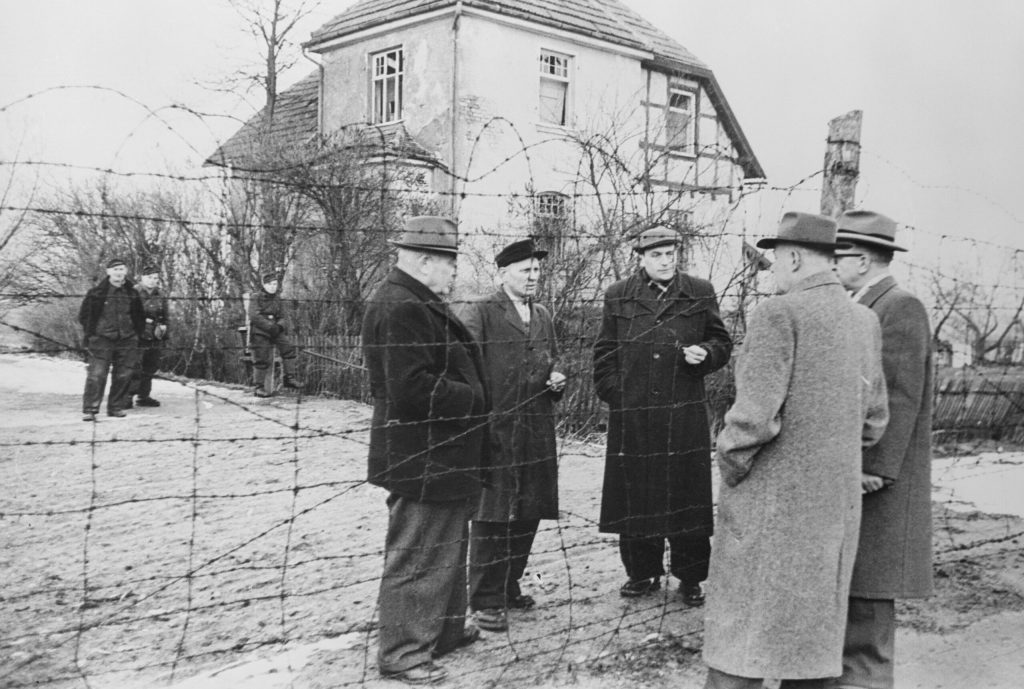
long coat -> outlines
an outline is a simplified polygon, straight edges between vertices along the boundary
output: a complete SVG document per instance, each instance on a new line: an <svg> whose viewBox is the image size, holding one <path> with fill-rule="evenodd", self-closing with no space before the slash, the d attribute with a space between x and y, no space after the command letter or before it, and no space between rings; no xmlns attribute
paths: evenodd
<svg viewBox="0 0 1024 689"><path fill-rule="evenodd" d="M870 310L851 301L831 271L808 276L785 295L767 299L752 312L736 371L736 398L718 438L716 456L721 474L715 542L711 557L705 627L704 658L709 666L737 676L806 679L840 675L849 586L856 549L861 509L861 447L878 441L887 418L879 323Z"/></svg>
<svg viewBox="0 0 1024 689"><path fill-rule="evenodd" d="M101 281L87 291L79 310L78 319L83 329L86 340L94 334L103 312L111 286L109 277L104 277ZM125 279L123 289L130 299L129 312L133 329L138 336L142 336L145 326L145 313L142 300L132 281Z"/></svg>
<svg viewBox="0 0 1024 689"><path fill-rule="evenodd" d="M720 316L714 290L708 281L680 273L672 282L669 293L660 300L648 283L644 269L606 291L601 331L594 348L594 378L597 395L610 406L607 447L599 530L639 536L710 535L713 530L711 483L710 430L703 377L727 364L733 346ZM709 353L701 365L686 364L682 348L697 343Z"/></svg>
<svg viewBox="0 0 1024 689"><path fill-rule="evenodd" d="M289 315L287 305L277 292L269 293L261 288L256 294L254 306L250 315L250 321L253 335L261 335L272 340L276 338L279 334L289 332Z"/></svg>
<svg viewBox="0 0 1024 689"><path fill-rule="evenodd" d="M394 267L368 301L362 328L362 342L374 404L368 463L368 481L402 497L427 502L477 500L486 460L485 441L488 406L480 351L468 330L430 289L400 269Z"/></svg>
<svg viewBox="0 0 1024 689"><path fill-rule="evenodd" d="M860 539L850 596L875 599L922 597L932 592L931 478L932 354L930 321L923 304L913 295L897 286L895 279L889 276L867 290L858 300L877 314L881 325L884 369L889 401L889 423L880 441L863 454L863 471L886 478L887 488L864 495Z"/></svg>
<svg viewBox="0 0 1024 689"><path fill-rule="evenodd" d="M169 323L169 316L168 299L155 288L151 291L141 287L138 290L142 302L145 315L145 328L141 337L142 341L158 341L167 339L167 327ZM155 329L156 325L163 325L166 329L160 338L155 337Z"/></svg>
<svg viewBox="0 0 1024 689"><path fill-rule="evenodd" d="M489 483L484 487L474 520L500 522L539 519L558 519L558 473L555 430L554 403L562 395L551 390L545 385L557 359L557 347L552 319L546 308L538 304L531 304L530 325L524 324L510 298L503 289L478 301L464 302L453 309L478 342L482 350L492 408L490 424L490 460Z"/></svg>

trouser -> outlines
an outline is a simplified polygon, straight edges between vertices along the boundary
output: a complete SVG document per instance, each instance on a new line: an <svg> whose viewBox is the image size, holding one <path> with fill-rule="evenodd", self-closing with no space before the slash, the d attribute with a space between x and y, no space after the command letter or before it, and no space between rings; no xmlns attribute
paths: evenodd
<svg viewBox="0 0 1024 689"><path fill-rule="evenodd" d="M843 688L848 687L860 689L894 689L895 603L890 599L869 599L850 597L843 654L843 674L834 686Z"/></svg>
<svg viewBox="0 0 1024 689"><path fill-rule="evenodd" d="M703 689L762 689L764 682L764 678L748 678L732 675L709 667L707 679ZM779 689L825 689L829 678L821 678L817 679L783 679L779 685Z"/></svg>
<svg viewBox="0 0 1024 689"><path fill-rule="evenodd" d="M628 577L637 580L659 577L665 573L663 564L665 543L667 539L670 549L670 572L686 586L696 585L707 578L711 551L710 536L704 535L638 536L623 534L619 538L620 555Z"/></svg>
<svg viewBox="0 0 1024 689"><path fill-rule="evenodd" d="M388 498L389 518L385 549L385 559L379 594L379 641L378 664L381 672L399 672L430 661L433 653L442 654L455 649L463 637L467 602L466 573L470 505L467 501L447 502L422 502L392 494Z"/></svg>
<svg viewBox="0 0 1024 689"><path fill-rule="evenodd" d="M281 357L284 376L289 378L294 377L297 350L287 335L283 333L272 339L261 334L253 333L251 339L250 346L252 350L254 371L254 384L269 392L273 391L274 387L273 382L274 370L273 363L275 346Z"/></svg>
<svg viewBox="0 0 1024 689"><path fill-rule="evenodd" d="M108 373L111 379L109 394L107 400L107 413L126 409L129 400L131 384L138 362L138 338L134 335L128 338L112 339L94 334L87 339L86 346L88 354L87 374L83 396L83 413L98 413L103 399Z"/></svg>
<svg viewBox="0 0 1024 689"><path fill-rule="evenodd" d="M159 367L161 355L161 342L157 340L142 340L139 344L139 361L133 381L131 393L141 398L150 397L152 388L152 380Z"/></svg>
<svg viewBox="0 0 1024 689"><path fill-rule="evenodd" d="M505 522L473 521L471 525L470 556L470 609L506 608L509 601L521 595L519 582L523 575L539 524L539 519Z"/></svg>

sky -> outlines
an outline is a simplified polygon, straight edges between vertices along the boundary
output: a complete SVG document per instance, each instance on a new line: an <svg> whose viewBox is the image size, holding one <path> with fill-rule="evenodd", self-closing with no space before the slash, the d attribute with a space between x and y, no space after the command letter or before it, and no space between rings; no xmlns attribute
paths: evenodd
<svg viewBox="0 0 1024 689"><path fill-rule="evenodd" d="M1024 209L1020 209L1016 163L1024 157L1024 134L1017 121L1024 108L1024 4L1017 0L725 0L623 0L713 69L773 187L790 187L822 168L828 120L857 108L864 112L858 205L886 213L914 229L915 246L959 236L1024 250ZM27 159L139 171L179 170L196 165L260 105L258 93L248 100L210 88L243 66L259 59L259 49L225 0L0 0L0 160ZM766 211L772 224L782 210L816 210L820 191L814 180ZM323 0L322 7L298 28L299 39L352 4L347 0ZM281 80L286 87L315 68L302 58Z"/></svg>

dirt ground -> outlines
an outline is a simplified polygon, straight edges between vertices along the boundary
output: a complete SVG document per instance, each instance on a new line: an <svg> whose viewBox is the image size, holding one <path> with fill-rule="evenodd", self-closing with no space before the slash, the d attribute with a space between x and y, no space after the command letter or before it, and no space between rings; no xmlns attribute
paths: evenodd
<svg viewBox="0 0 1024 689"><path fill-rule="evenodd" d="M401 686L376 676L374 612L386 516L383 491L363 483L369 408L347 401L289 396L259 401L240 388L158 380L153 391L164 406L90 424L80 421L83 363L5 353L0 356L0 582L0 687L46 687L222 689L227 687L312 689ZM555 688L702 687L701 612L682 606L675 587L647 600L625 601L616 594L622 579L615 540L596 531L603 453L601 444L567 440L561 447L560 490L563 518L543 525L531 559L526 589L541 602L533 611L514 614L508 634L486 634L482 641L445 659L453 689L499 686ZM962 480L936 487L936 596L900 606L898 686L904 688L1020 689L1024 684L1024 522L1019 515L979 513L956 491ZM1001 484L1024 475L1024 456L1003 453L984 458L956 458L974 468L1002 470Z"/></svg>

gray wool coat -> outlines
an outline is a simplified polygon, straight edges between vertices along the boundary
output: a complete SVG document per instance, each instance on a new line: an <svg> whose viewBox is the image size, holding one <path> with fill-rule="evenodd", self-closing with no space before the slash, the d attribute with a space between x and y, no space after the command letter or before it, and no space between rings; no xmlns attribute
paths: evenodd
<svg viewBox="0 0 1024 689"><path fill-rule="evenodd" d="M884 369L889 401L889 423L880 441L863 454L863 471L886 478L887 487L864 496L859 547L851 587L851 596L873 599L925 597L932 592L931 431L933 374L931 329L925 307L915 296L899 287L893 277L888 276L868 289L858 300L877 314L881 325Z"/></svg>
<svg viewBox="0 0 1024 689"><path fill-rule="evenodd" d="M495 293L478 300L455 305L452 309L477 341L482 351L485 373L492 404L489 426L491 463L488 483L484 486L474 520L497 522L558 518L558 464L556 446L554 402L563 395L549 389L546 384L558 357L553 321L547 309L539 304L531 304L530 325L524 324L511 300L502 288Z"/></svg>
<svg viewBox="0 0 1024 689"><path fill-rule="evenodd" d="M785 295L767 299L752 312L736 371L736 398L717 441L716 457L722 477L709 578L703 657L709 666L737 676L806 679L840 675L849 588L861 516L861 448L880 439L887 420L887 401L881 361L881 337L877 317L868 309L851 301L831 271L808 276Z"/></svg>

